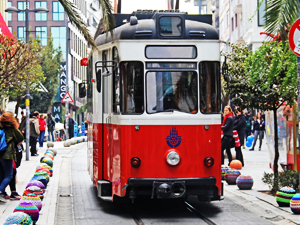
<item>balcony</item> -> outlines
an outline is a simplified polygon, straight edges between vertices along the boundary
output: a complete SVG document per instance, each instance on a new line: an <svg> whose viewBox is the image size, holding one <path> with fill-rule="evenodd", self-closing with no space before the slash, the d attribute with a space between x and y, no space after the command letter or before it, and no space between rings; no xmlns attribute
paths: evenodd
<svg viewBox="0 0 300 225"><path fill-rule="evenodd" d="M241 0L234 0L233 3L234 1L233 7L234 13L237 14L242 13L242 5L240 1Z"/></svg>

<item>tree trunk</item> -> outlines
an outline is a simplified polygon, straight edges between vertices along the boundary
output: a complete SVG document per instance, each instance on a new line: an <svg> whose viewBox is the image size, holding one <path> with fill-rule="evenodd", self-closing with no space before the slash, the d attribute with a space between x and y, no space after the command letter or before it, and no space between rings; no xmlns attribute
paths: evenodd
<svg viewBox="0 0 300 225"><path fill-rule="evenodd" d="M17 98L17 103L15 107L15 116L16 114L15 118L17 119L18 113L18 109L20 105L22 98L21 100L21 96L18 95Z"/></svg>
<svg viewBox="0 0 300 225"><path fill-rule="evenodd" d="M275 151L274 164L274 184L272 192L276 192L278 189L278 163L279 157L278 140L278 131L277 114L277 108L275 107L273 108L274 126L274 147Z"/></svg>

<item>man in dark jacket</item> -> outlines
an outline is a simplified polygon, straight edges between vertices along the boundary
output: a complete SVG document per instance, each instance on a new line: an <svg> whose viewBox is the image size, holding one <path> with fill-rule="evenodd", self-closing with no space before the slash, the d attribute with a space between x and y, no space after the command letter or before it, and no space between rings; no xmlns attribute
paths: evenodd
<svg viewBox="0 0 300 225"><path fill-rule="evenodd" d="M71 114L68 114L68 118L67 120L68 126L68 130L69 138L70 140L73 136L74 138L74 121L71 116ZM65 129L66 127L66 120L65 122Z"/></svg>
<svg viewBox="0 0 300 225"><path fill-rule="evenodd" d="M237 131L240 142L240 147L235 147L236 155L236 159L241 161L241 162L244 167L243 153L242 155L241 146L245 145L244 144L245 130L246 124L246 120L245 116L242 111L240 107L237 107L236 110L236 116L235 118L233 130L235 130Z"/></svg>
<svg viewBox="0 0 300 225"><path fill-rule="evenodd" d="M36 110L33 114L33 117L29 119L30 129L30 142L31 150L30 148L31 154L31 156L38 156L36 148L37 141L37 137L38 137L40 133L39 126L39 119L38 121L39 116L39 112L37 111Z"/></svg>

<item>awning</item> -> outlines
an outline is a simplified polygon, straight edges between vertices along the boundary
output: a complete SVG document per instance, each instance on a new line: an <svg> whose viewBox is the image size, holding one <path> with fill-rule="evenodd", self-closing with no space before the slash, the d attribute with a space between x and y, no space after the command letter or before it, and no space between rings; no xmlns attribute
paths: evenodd
<svg viewBox="0 0 300 225"><path fill-rule="evenodd" d="M5 22L0 12L0 34L2 34L9 37L14 38L8 27Z"/></svg>

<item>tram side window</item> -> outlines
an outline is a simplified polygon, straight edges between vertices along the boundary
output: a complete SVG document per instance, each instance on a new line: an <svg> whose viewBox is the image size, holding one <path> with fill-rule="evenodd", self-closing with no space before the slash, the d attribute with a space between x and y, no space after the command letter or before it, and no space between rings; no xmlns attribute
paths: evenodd
<svg viewBox="0 0 300 225"><path fill-rule="evenodd" d="M120 87L120 78L119 74L118 67L117 67L113 69L113 112L117 114L121 113L120 112ZM114 47L113 49L112 60L117 63L115 64L117 65L119 64L119 60L118 51L116 47Z"/></svg>
<svg viewBox="0 0 300 225"><path fill-rule="evenodd" d="M121 106L121 110L123 114L142 114L144 111L144 70L144 66L142 62L121 62L120 65L121 81L122 91L121 95L122 97Z"/></svg>
<svg viewBox="0 0 300 225"><path fill-rule="evenodd" d="M201 113L219 113L220 111L220 63L218 62L200 62L199 67L199 71L200 93L200 109Z"/></svg>

